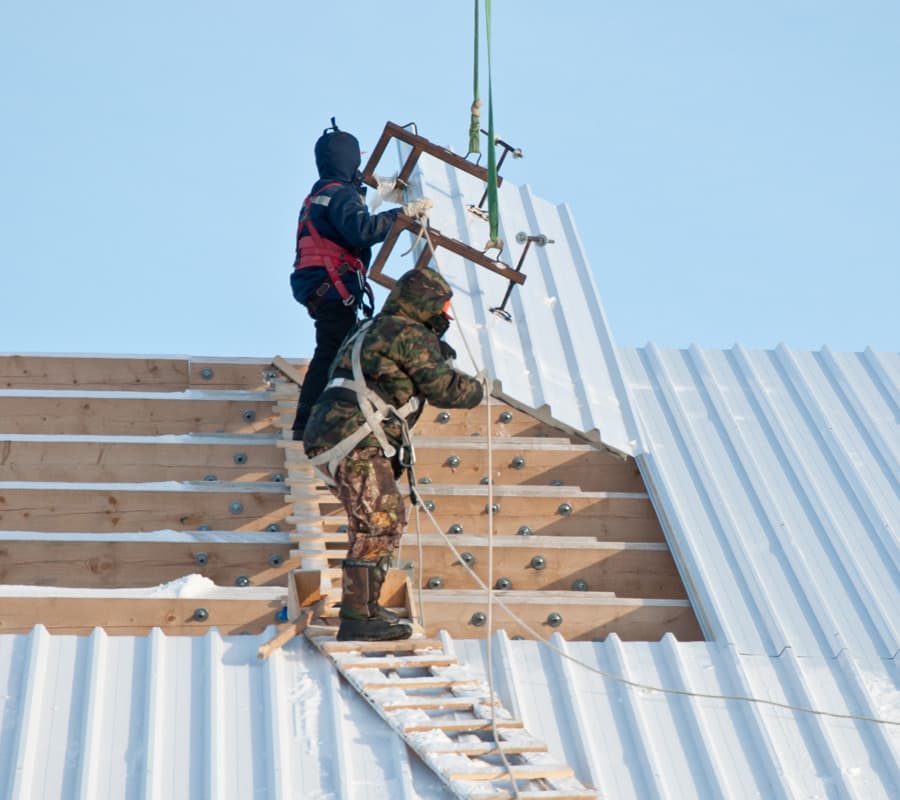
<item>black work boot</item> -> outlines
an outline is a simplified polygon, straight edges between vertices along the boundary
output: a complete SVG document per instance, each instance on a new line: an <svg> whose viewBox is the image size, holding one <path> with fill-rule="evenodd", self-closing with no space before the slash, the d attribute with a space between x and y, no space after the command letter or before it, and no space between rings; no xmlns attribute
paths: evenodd
<svg viewBox="0 0 900 800"><path fill-rule="evenodd" d="M391 622L379 615L376 590L382 585L377 579L378 562L346 559L343 563L343 590L340 614L341 622L337 637L341 641L353 640L372 641L384 641L410 638L412 632L411 627L406 624Z"/></svg>
<svg viewBox="0 0 900 800"><path fill-rule="evenodd" d="M400 621L400 617L394 612L380 604L380 600L381 590L390 566L390 556L386 556L379 559L376 563L376 567L373 573L375 605L378 616L385 621L395 624Z"/></svg>

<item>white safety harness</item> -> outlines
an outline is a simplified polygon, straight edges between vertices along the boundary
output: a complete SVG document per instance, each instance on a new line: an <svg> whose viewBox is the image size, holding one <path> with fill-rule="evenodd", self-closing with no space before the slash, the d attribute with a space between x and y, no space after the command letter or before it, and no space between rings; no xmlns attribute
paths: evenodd
<svg viewBox="0 0 900 800"><path fill-rule="evenodd" d="M326 387L325 391L331 388L344 388L354 392L365 421L360 428L330 449L310 458L309 462L318 476L331 486L335 486L334 475L338 463L349 455L363 439L370 435L374 435L386 458L391 458L399 452L388 440L381 423L393 416L400 422L402 442L399 457L402 466L411 467L415 462L415 458L406 417L419 409L422 400L414 394L400 409L386 402L366 384L361 365L361 350L365 334L374 320L369 319L361 323L350 339L353 344L351 358L353 378L333 378Z"/></svg>

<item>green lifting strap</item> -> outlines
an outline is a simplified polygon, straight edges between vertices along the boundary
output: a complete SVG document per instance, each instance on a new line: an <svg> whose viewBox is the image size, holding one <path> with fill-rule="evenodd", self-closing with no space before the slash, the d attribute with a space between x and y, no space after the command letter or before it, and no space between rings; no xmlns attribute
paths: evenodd
<svg viewBox="0 0 900 800"><path fill-rule="evenodd" d="M479 95L479 1L475 0L474 27L474 58L473 81L473 99L470 120L468 154L480 154L480 107L481 103Z"/></svg>
<svg viewBox="0 0 900 800"><path fill-rule="evenodd" d="M490 240L487 247L495 247L502 248L498 235L499 224L496 159L491 76L491 0L485 0L487 45L488 65L488 139L489 143L488 154L488 208L490 232Z"/></svg>

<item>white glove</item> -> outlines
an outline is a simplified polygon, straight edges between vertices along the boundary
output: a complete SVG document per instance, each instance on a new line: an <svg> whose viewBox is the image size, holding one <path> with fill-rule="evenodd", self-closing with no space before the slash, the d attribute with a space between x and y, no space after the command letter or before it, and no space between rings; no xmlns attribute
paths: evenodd
<svg viewBox="0 0 900 800"><path fill-rule="evenodd" d="M428 198L423 197L412 201L404 205L402 208L403 213L412 218L418 218L424 216L428 210L433 207L433 202Z"/></svg>
<svg viewBox="0 0 900 800"><path fill-rule="evenodd" d="M398 177L396 174L391 177L374 176L377 185L376 190L376 194L370 206L373 211L384 202L388 202L400 204L404 203L404 193L405 185L398 181Z"/></svg>

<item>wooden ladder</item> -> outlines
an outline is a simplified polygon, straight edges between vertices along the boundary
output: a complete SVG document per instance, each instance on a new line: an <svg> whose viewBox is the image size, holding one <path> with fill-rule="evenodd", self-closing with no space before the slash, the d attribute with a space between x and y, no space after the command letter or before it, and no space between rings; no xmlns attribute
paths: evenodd
<svg viewBox="0 0 900 800"><path fill-rule="evenodd" d="M306 636L336 667L342 675L457 796L469 800L501 800L515 797L532 800L597 800L597 793L579 782L572 769L549 755L547 745L527 731L497 699L492 703L489 686L447 651L441 639L417 638L392 642L336 642L333 627L313 624L305 629ZM509 771L502 760L501 751L509 765Z"/></svg>

